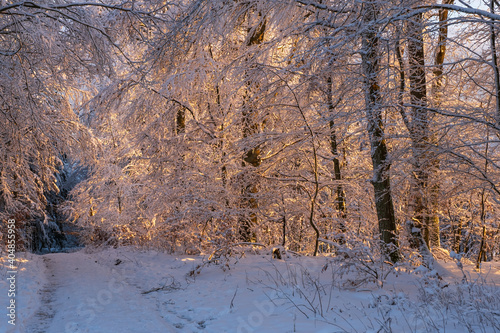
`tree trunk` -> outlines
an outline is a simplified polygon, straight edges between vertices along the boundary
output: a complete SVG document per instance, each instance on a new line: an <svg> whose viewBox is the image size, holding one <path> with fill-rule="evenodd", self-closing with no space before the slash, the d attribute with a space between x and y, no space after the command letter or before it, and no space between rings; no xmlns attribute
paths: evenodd
<svg viewBox="0 0 500 333"><path fill-rule="evenodd" d="M410 243L419 247L424 255L433 246L439 246L439 220L437 206L439 186L435 178L439 164L435 150L430 129L431 121L427 109L428 105L427 96L423 34L422 14L416 14L408 23L409 36L408 41L410 96L412 107L412 121L410 134L412 142L413 168L412 197L413 207L413 222L412 233L413 239ZM422 247L418 238L418 230L421 231L426 247ZM444 45L439 45L438 57L444 56Z"/></svg>
<svg viewBox="0 0 500 333"><path fill-rule="evenodd" d="M346 231L345 220L347 212L346 211L346 199L344 190L341 182L342 178L338 149L336 134L335 125L333 118L333 113L335 106L333 102L332 81L330 76L327 81L327 92L328 114L331 119L329 123L330 129L330 149L333 156L334 172L334 180L337 184L336 191L337 196L336 200L336 204L340 219L340 229L343 234Z"/></svg>
<svg viewBox="0 0 500 333"><path fill-rule="evenodd" d="M365 3L364 22L367 26L362 36L362 65L365 78L364 83L366 111L368 126L368 133L370 138L373 169L373 178L372 183L374 187L376 208L377 212L380 235L382 242L386 245L386 249L384 249L392 262L396 262L400 259L399 246L396 234L396 223L391 191L389 175L390 171L390 162L388 158L388 153L382 121L382 113L380 89L378 84L379 68L379 56L378 52L379 40L377 27L374 23L379 10L377 4L373 2Z"/></svg>
<svg viewBox="0 0 500 333"><path fill-rule="evenodd" d="M443 68L446 51L448 32L448 9L439 9L439 26L438 43L434 62L435 68L433 74L434 74L433 89L433 96L434 106L439 108L442 102L443 92ZM439 204L439 195L440 183L438 178L439 162L435 149L436 156L433 156L432 165L432 172L430 176L430 205L431 213L429 218L430 234L430 243L431 247L440 247ZM435 134L431 134L431 143L433 147L437 147L438 141ZM443 4L453 4L455 0L443 0Z"/></svg>
<svg viewBox="0 0 500 333"><path fill-rule="evenodd" d="M253 171L248 169L243 172L242 187L242 208L249 210L249 213L239 219L239 233L242 240L248 242L256 242L256 236L252 229L258 222L256 211L258 208L258 202L256 198L258 191L258 178ZM242 116L243 127L242 132L243 138L247 138L259 132L259 126L257 118L257 109L251 104L252 82L249 78L245 78L246 91L244 96ZM257 25L249 28L246 45L248 47L261 44L265 36L266 24L266 19L261 17L259 12ZM259 147L252 147L247 150L243 156L242 165L244 168L250 166L257 168L261 163L261 152ZM253 13L250 12L246 14L251 25L251 17Z"/></svg>
<svg viewBox="0 0 500 333"><path fill-rule="evenodd" d="M497 125L500 125L500 74L499 72L496 45L495 23L495 19L491 19L492 23L490 26L490 41L492 60L492 64L494 73L495 85L496 109L496 119ZM490 0L490 12L494 14L494 6L495 2L494 0Z"/></svg>
<svg viewBox="0 0 500 333"><path fill-rule="evenodd" d="M454 233L454 250L456 253L460 253L461 251L461 247L462 231L462 227L463 223L461 218L459 218L458 223L458 225Z"/></svg>
<svg viewBox="0 0 500 333"><path fill-rule="evenodd" d="M175 129L176 131L176 135L180 135L185 133L186 124L185 123L185 111L186 111L184 107L180 107L178 111L177 110L176 121Z"/></svg>

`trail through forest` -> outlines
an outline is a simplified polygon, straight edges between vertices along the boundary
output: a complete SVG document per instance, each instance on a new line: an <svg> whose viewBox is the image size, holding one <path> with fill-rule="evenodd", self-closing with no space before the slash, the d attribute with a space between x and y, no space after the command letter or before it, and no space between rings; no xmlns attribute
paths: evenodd
<svg viewBox="0 0 500 333"><path fill-rule="evenodd" d="M73 253L57 253L44 255L42 259L45 263L48 283L39 291L41 298L41 306L27 322L24 328L19 326L20 331L28 333L95 332L174 332L169 324L163 320L154 305L149 302L139 291L136 287L125 282L118 269L101 265L88 254L80 252Z"/></svg>
<svg viewBox="0 0 500 333"><path fill-rule="evenodd" d="M442 258L435 261L434 270L406 265L397 267L360 264L345 258L295 256L287 254L281 259L273 259L269 251L246 250L230 257L209 262L206 255L174 255L156 251L127 248L108 249L84 249L77 252L40 255L25 253L19 255L16 285L16 326L11 326L6 320L0 321L0 332L13 333L115 333L184 332L191 333L227 333L358 332L445 332L449 333L480 332L491 333L500 331L500 314L498 310L500 299L500 262L496 261L482 264L481 272L475 270L475 264L463 259L459 262L442 252ZM7 266L0 265L0 290L7 290L6 277ZM369 278L366 269L378 274L378 279ZM1 307L5 309L8 299L0 296Z"/></svg>

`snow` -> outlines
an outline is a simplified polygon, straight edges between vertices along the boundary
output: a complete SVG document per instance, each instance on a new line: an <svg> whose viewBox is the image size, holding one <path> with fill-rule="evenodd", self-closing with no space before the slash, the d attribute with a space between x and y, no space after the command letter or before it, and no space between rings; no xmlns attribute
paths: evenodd
<svg viewBox="0 0 500 333"><path fill-rule="evenodd" d="M297 257L285 256L283 260L272 259L271 253L248 251L231 256L228 260L222 257L218 263L208 263L205 256L176 256L154 251L141 251L130 248L111 249L40 255L22 254L17 283L18 318L16 327L9 325L3 314L0 323L0 332L199 332L419 332L498 332L500 328L500 262L483 263L481 272L475 271L471 263L463 263L463 270L459 266L456 259L436 260L433 271L402 266L395 269L382 280L370 281L356 271L344 272L338 262L328 258ZM7 309L5 261L1 270L2 309Z"/></svg>
<svg viewBox="0 0 500 333"><path fill-rule="evenodd" d="M20 328L19 332L23 332L22 328L24 324L41 306L41 291L47 283L45 268L46 268L42 257L28 253L18 253L17 256L16 293L17 317L16 326ZM8 332L9 327L6 307L9 305L9 298L7 293L8 287L7 279L8 263L5 256L0 259L0 290L1 294L0 299L0 307L3 311L0 322L0 332Z"/></svg>

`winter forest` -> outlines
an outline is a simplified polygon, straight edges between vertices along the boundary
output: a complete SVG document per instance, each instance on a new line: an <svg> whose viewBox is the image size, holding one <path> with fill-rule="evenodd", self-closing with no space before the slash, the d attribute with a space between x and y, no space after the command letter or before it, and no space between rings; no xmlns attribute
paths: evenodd
<svg viewBox="0 0 500 333"><path fill-rule="evenodd" d="M385 270L425 268L431 271L439 259L448 259L462 269L462 261L478 271L483 263L495 263L500 253L500 60L500 3L495 0L333 0L155 0L107 1L39 0L33 1L0 1L0 240L7 245L8 219L16 220L16 251L45 254L70 245L116 249L131 247L171 254L207 257L191 272L196 276L208 262L228 268L244 252L269 253L266 258L279 260L287 256L329 258L331 265L353 267L383 285ZM494 305L480 329L472 325L468 332L500 332L500 313ZM319 293L307 306L316 310ZM345 331L370 331L356 326Z"/></svg>

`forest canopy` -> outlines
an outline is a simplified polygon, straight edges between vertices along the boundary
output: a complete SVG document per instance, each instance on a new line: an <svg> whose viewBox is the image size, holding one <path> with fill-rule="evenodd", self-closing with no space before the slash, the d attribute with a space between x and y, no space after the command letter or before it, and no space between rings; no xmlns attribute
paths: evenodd
<svg viewBox="0 0 500 333"><path fill-rule="evenodd" d="M0 235L6 236L6 220L16 218L21 245L31 252L53 247L64 237L63 222L77 225L82 242L95 245L134 245L196 254L240 243L282 247L304 254L337 253L342 249L363 253L367 248L394 262L404 259L424 262L442 248L479 260L490 260L499 253L500 155L500 79L497 47L500 18L497 1L339 0L284 0L84 1L56 0L0 3L0 158Z"/></svg>

